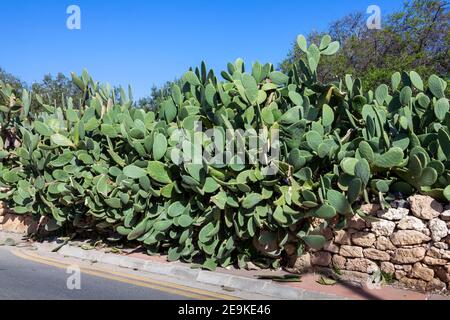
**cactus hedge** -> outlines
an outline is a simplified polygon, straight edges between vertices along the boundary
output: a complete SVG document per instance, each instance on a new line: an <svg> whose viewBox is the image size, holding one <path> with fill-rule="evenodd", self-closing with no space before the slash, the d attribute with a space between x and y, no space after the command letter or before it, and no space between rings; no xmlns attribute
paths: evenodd
<svg viewBox="0 0 450 320"><path fill-rule="evenodd" d="M66 96L64 105L57 105L25 90L18 97L8 84L0 83L0 111L1 129L0 152L0 186L5 190L0 196L16 214L31 214L37 218L47 217L46 230L53 231L63 228L94 228L143 245L150 254L167 253L169 260L200 261L206 270L235 264L244 267L249 260L266 267L278 267L283 257L302 253L307 247L320 248L326 242L320 231L330 223L344 228L349 218L356 215L369 219L359 208L362 204L376 201L387 207L392 199L419 193L444 201L450 201L450 122L449 101L445 96L447 82L434 75L425 83L415 71L393 74L391 84L368 90L362 87L361 81L348 75L329 84L318 83L316 73L322 56L336 54L340 44L325 36L319 46L307 43L304 37L298 36L298 44L305 58L287 74L276 71L273 65L256 63L249 70L241 59L229 64L219 78L202 63L201 67L185 73L180 86L174 85L169 96L152 112L133 107L131 90L112 90L110 86L97 83L84 71L81 76L72 75L74 83L84 94L83 108L74 109L72 98ZM225 165L176 163L171 156L177 142L173 140L173 131L183 128L194 137L195 122L201 123L203 130L214 129L220 131L241 129L247 132L279 130L280 156L270 164L279 170L269 175L261 164L242 164L233 162ZM43 111L30 110L31 99L37 99ZM227 139L226 144L234 144L242 137L237 134ZM205 148L216 142L206 139L203 143ZM246 154L258 153L247 145Z"/></svg>

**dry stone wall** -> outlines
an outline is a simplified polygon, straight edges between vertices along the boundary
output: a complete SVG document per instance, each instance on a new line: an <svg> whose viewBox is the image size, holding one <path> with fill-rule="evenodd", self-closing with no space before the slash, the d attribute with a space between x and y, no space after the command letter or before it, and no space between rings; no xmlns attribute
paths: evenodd
<svg viewBox="0 0 450 320"><path fill-rule="evenodd" d="M39 226L39 222L34 219L29 215L16 215L6 208L3 202L0 202L0 231L2 231L20 234L29 234L36 233Z"/></svg>
<svg viewBox="0 0 450 320"><path fill-rule="evenodd" d="M403 202L399 203L397 208L382 211L379 205L366 205L361 208L366 214L376 217L377 221L369 222L356 217L351 220L345 230L334 230L330 227L323 232L327 240L325 247L321 251L312 250L307 254L297 259L293 270L301 272L317 267L333 269L338 269L346 273L353 280L362 281L366 280L368 275L380 270L396 279L399 284L406 287L423 291L434 291L450 293L450 205L440 203L427 196L416 195ZM19 216L12 214L0 201L0 230L24 234L36 232L39 227L39 222L34 220L31 216Z"/></svg>
<svg viewBox="0 0 450 320"><path fill-rule="evenodd" d="M379 270L392 276L400 284L407 287L423 291L429 291L450 292L450 205L442 204L426 196L417 195L406 200L395 203L397 207L382 211L378 205L366 205L361 209L365 212L379 220L370 222L356 217L351 220L345 230L334 230L330 228L324 231L327 243L322 251L314 251L298 259L295 267L301 271L311 267L324 267L347 271L363 275L371 274Z"/></svg>

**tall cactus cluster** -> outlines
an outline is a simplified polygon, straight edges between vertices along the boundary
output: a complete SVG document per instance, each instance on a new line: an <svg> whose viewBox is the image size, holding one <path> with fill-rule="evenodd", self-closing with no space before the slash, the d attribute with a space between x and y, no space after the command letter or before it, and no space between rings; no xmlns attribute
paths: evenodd
<svg viewBox="0 0 450 320"><path fill-rule="evenodd" d="M329 84L318 83L316 72L322 56L336 54L340 45L326 35L319 45L308 44L303 36L298 36L298 44L305 58L287 74L276 71L273 65L256 63L249 70L241 59L229 64L219 78L203 64L185 74L181 86L174 85L169 96L152 112L133 107L131 93L94 82L86 71L72 80L84 93L83 109L74 109L72 98L67 96L64 105L56 105L24 90L19 98L8 84L0 83L0 109L1 129L0 152L0 186L4 191L0 196L15 213L47 218L45 228L50 231L88 227L142 244L150 254L167 253L169 260L200 261L207 270L234 264L244 267L250 260L264 267L276 267L289 255L301 254L306 248L320 248L326 242L320 231L330 223L343 227L354 214L369 219L359 208L365 203L376 202L389 207L389 201L417 193L429 195L441 201L450 201L450 121L449 102L445 95L447 82L434 75L425 83L415 71L393 74L391 84L365 91L360 81L348 75ZM278 169L269 175L260 163L249 164L233 162L223 164L176 162L173 156L177 143L172 134L182 128L193 138L211 128L221 132L240 129L246 132L279 130L280 156L270 164ZM225 145L235 145L242 136L234 133L221 143L203 136L202 146L225 150ZM37 99L43 111L30 110L31 99ZM244 142L246 155L260 153ZM195 130L198 123L202 125L202 131Z"/></svg>

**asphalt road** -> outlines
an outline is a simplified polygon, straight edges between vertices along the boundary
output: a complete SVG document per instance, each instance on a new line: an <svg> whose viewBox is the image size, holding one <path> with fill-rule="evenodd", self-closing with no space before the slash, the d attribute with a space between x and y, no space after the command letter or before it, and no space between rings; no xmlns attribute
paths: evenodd
<svg viewBox="0 0 450 320"><path fill-rule="evenodd" d="M72 274L68 274L64 269L35 262L20 258L12 254L8 249L0 248L0 300L189 300L188 296L176 295L166 292L131 284L86 274L81 274L80 283L81 289L70 290L67 285L68 279ZM77 283L73 281L69 283Z"/></svg>

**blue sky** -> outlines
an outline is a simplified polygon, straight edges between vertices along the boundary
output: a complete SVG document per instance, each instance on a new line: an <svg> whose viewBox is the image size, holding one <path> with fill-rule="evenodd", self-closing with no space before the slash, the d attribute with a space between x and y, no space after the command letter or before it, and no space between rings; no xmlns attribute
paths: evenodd
<svg viewBox="0 0 450 320"><path fill-rule="evenodd" d="M384 15L401 8L404 0L316 0L312 1L288 0L229 0L225 1L205 0L178 1L136 0L18 0L12 1L0 0L0 16L3 44L0 53L0 66L29 83L41 80L44 74L61 72L68 74L72 71L80 73L85 67L97 81L107 81L114 85L133 85L136 98L148 95L153 84L160 85L181 75L191 66L198 66L203 59L211 67L219 71L225 69L226 63L241 57L249 64L255 61L278 63L283 59L298 34L307 34L313 30L324 30L330 22L352 12L365 11L370 4L379 5ZM66 25L68 5L78 5L81 9L81 30L67 30Z"/></svg>

